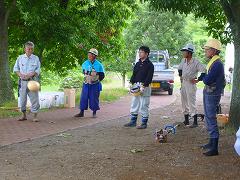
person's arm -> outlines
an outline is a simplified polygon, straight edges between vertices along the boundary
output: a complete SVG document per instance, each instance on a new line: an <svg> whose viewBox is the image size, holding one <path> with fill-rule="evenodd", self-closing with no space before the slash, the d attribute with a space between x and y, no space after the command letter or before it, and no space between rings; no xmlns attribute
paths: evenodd
<svg viewBox="0 0 240 180"><path fill-rule="evenodd" d="M180 78L180 82L182 83L182 74L183 70L182 72L184 62L186 61L182 60L178 67L178 74Z"/></svg>
<svg viewBox="0 0 240 180"><path fill-rule="evenodd" d="M152 81L153 76L154 72L154 67L152 63L150 63L149 69L147 75L147 76L143 85L144 87L148 87L149 85Z"/></svg>
<svg viewBox="0 0 240 180"><path fill-rule="evenodd" d="M196 79L199 81L202 81L204 76L206 75L206 66L198 61L197 68L198 72L201 72L200 76Z"/></svg>
<svg viewBox="0 0 240 180"><path fill-rule="evenodd" d="M221 68L222 64L218 62L215 62L212 66L209 72L207 72L209 73L205 75L202 80L203 80L204 84L209 85L210 85L216 81L217 77L218 77L222 67Z"/></svg>
<svg viewBox="0 0 240 180"><path fill-rule="evenodd" d="M198 81L202 81L206 74L207 73L201 73L199 77L197 79Z"/></svg>
<svg viewBox="0 0 240 180"><path fill-rule="evenodd" d="M135 83L135 78L137 70L137 66L138 64L137 62L133 69L133 73L130 79L130 83L133 84Z"/></svg>
<svg viewBox="0 0 240 180"><path fill-rule="evenodd" d="M201 75L197 78L191 79L190 81L194 84L198 83L198 82L203 80L203 77L207 74L205 73L201 73Z"/></svg>
<svg viewBox="0 0 240 180"><path fill-rule="evenodd" d="M178 74L181 78L182 74L182 70L180 69L178 69Z"/></svg>
<svg viewBox="0 0 240 180"><path fill-rule="evenodd" d="M184 61L182 60L178 67L178 74L181 78L182 75L182 72Z"/></svg>
<svg viewBox="0 0 240 180"><path fill-rule="evenodd" d="M18 57L16 61L14 66L13 71L14 72L19 76L20 76L20 68L19 63L20 57Z"/></svg>
<svg viewBox="0 0 240 180"><path fill-rule="evenodd" d="M37 58L37 67L34 73L34 77L35 75L39 76L40 74L40 70L41 64L38 57Z"/></svg>
<svg viewBox="0 0 240 180"><path fill-rule="evenodd" d="M105 73L104 72L100 72L98 73L99 77L99 80L102 81L105 77Z"/></svg>
<svg viewBox="0 0 240 180"><path fill-rule="evenodd" d="M20 72L20 65L19 67L20 56L19 56L16 61L14 66L13 70L17 75L20 79L26 79L26 75L25 75L21 73Z"/></svg>

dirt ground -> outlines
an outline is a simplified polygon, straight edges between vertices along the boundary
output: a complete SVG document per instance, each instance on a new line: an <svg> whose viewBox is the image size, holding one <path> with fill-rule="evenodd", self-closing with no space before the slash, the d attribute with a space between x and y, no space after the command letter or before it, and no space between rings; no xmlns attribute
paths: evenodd
<svg viewBox="0 0 240 180"><path fill-rule="evenodd" d="M135 128L124 128L123 124L128 122L128 116L88 126L83 127L60 134L56 134L34 140L1 147L0 150L0 180L106 180L110 180L114 179L118 180L169 179L240 179L240 160L234 151L233 145L235 140L235 135L228 135L223 128L221 135L219 146L219 156L209 157L202 155L203 151L198 146L207 142L207 134L202 121L199 122L200 126L194 129L186 128L182 126L178 127L176 134L169 134L167 143L162 144L155 142L154 135L155 128L161 128L165 125L183 121L180 106L179 96L174 103L166 107L152 110L150 118L149 127L144 130L139 130ZM224 110L230 107L228 104L222 104ZM202 110L202 106L199 104L198 109ZM141 152L130 152L137 149Z"/></svg>

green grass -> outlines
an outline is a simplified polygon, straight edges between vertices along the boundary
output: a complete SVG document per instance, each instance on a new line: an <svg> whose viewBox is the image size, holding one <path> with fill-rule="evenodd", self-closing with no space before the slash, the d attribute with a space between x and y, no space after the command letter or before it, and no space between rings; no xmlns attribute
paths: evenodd
<svg viewBox="0 0 240 180"><path fill-rule="evenodd" d="M112 102L117 100L121 98L120 97L126 96L128 94L128 90L125 88L113 88L115 89L108 90L104 90L101 92L100 99L101 102Z"/></svg>
<svg viewBox="0 0 240 180"><path fill-rule="evenodd" d="M4 109L0 108L0 118L6 118L15 117L21 115L21 111L20 113L16 108L15 110L11 109Z"/></svg>
<svg viewBox="0 0 240 180"><path fill-rule="evenodd" d="M120 97L126 96L128 94L128 90L125 88L115 88L109 89L105 88L105 90L104 88L102 92L101 90L100 97L100 102L113 102L119 99L120 99ZM80 101L81 90L77 91L76 92L75 103L78 105Z"/></svg>
<svg viewBox="0 0 240 180"><path fill-rule="evenodd" d="M59 91L59 85L57 84L53 84L51 85L46 85L41 87L41 91L44 92L50 92Z"/></svg>
<svg viewBox="0 0 240 180"><path fill-rule="evenodd" d="M230 92L232 91L232 85L228 84L225 86L225 91Z"/></svg>
<svg viewBox="0 0 240 180"><path fill-rule="evenodd" d="M21 114L18 109L17 105L17 101L15 100L10 102L4 104L4 105L0 107L0 118L13 117L17 116Z"/></svg>

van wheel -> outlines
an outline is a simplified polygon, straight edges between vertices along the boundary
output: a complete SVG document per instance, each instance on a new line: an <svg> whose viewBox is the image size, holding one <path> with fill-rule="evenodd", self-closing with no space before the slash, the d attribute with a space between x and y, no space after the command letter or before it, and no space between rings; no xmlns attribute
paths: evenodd
<svg viewBox="0 0 240 180"><path fill-rule="evenodd" d="M168 91L168 95L172 95L173 93L173 89L169 89Z"/></svg>

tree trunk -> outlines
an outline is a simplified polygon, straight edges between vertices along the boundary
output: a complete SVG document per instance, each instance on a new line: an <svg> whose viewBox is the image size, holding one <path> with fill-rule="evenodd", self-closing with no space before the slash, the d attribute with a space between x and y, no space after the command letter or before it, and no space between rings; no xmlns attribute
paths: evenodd
<svg viewBox="0 0 240 180"><path fill-rule="evenodd" d="M4 7L4 2L1 0L0 1L0 105L8 101L10 101L14 99L13 89L12 88L12 84L10 76L9 68L8 53L8 28L6 15L6 11Z"/></svg>
<svg viewBox="0 0 240 180"><path fill-rule="evenodd" d="M125 83L126 77L126 73L124 72L125 73L121 73L122 77L122 87L125 88Z"/></svg>
<svg viewBox="0 0 240 180"><path fill-rule="evenodd" d="M230 126L234 127L235 131L239 128L240 122L240 84L239 86L240 78L240 0L229 1L225 0L220 1L226 16L230 25L231 31L233 37L235 52L234 70L233 73L233 83L231 100L230 111L229 116L230 114Z"/></svg>
<svg viewBox="0 0 240 180"><path fill-rule="evenodd" d="M239 86L240 78L240 28L237 28L237 32L234 33L235 35L234 39L235 55L233 79L233 84L231 101L230 112L230 123L236 130L239 128L240 124L240 84ZM240 27L240 23L239 21L239 25Z"/></svg>
<svg viewBox="0 0 240 180"><path fill-rule="evenodd" d="M235 54L233 81L232 95L231 99L230 112L230 125L234 127L235 131L239 128L240 124L240 84L239 86L240 78L240 0L236 0L234 1L230 1L228 13L226 10L228 9L225 9L225 11L229 21L234 42Z"/></svg>

